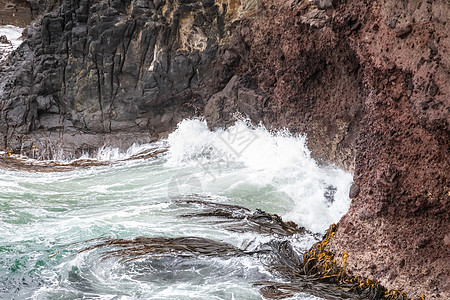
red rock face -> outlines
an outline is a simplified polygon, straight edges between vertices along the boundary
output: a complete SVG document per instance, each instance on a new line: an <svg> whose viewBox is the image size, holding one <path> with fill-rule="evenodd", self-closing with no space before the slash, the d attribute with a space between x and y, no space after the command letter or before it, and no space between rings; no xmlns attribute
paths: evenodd
<svg viewBox="0 0 450 300"><path fill-rule="evenodd" d="M423 294L445 299L450 297L450 249L443 240L450 230L449 151L450 90L449 21L450 5L445 2L421 3L407 2L403 4L387 1L378 7L360 8L367 18L353 43L358 52L364 71L364 83L368 87L364 103L364 116L361 122L356 156L355 183L362 191L353 201L350 211L341 222L341 227L332 246L340 253L348 249L350 255L349 262L357 274L378 279L388 287L401 288Z"/></svg>
<svg viewBox="0 0 450 300"><path fill-rule="evenodd" d="M356 146L355 184L360 187L361 193L354 199L350 212L341 222L342 229L338 233L334 242L334 249L341 253L346 250L350 255L349 263L358 275L375 278L390 288L403 288L409 291L449 298L450 249L443 241L445 235L450 232L449 149L450 69L448 52L450 27L447 22L450 10L448 3L425 4L420 12L414 10L420 3L406 3L404 8L387 1L380 7L364 7L357 13L361 28L349 39L361 62L365 88L363 116L359 126L359 136ZM399 15L396 28L390 28L393 16ZM348 5L345 10L355 13L355 5ZM437 20L430 22L428 18Z"/></svg>
<svg viewBox="0 0 450 300"><path fill-rule="evenodd" d="M364 90L362 73L360 67L360 59L347 36L352 27L335 30L326 11L311 5L300 4L292 7L287 4L280 6L267 4L266 15L258 18L252 29L253 37L249 61L246 65L245 75L255 78L259 90L268 95L266 102L259 107L264 113L263 122L270 127L281 128L286 127L298 132L306 133L308 137L309 147L317 159L331 161L352 171L354 167L355 147L359 125L362 115Z"/></svg>
<svg viewBox="0 0 450 300"><path fill-rule="evenodd" d="M225 115L229 115L230 105L250 116L254 122L262 121L270 128L288 127L293 131L307 132L309 147L317 158L333 162L354 172L353 200L349 213L340 221L340 229L331 245L332 250L340 254L347 250L349 266L356 275L377 279L387 287L441 299L450 299L450 250L448 239L450 228L450 192L449 187L450 161L449 132L450 110L450 3L446 1L387 1L365 3L361 1L334 1L332 5L326 1L279 3L275 1L263 1L258 15L242 25L238 34L250 50L240 65L241 89L234 84L226 88L241 91L251 88L259 94L249 102L259 113L250 114L245 111L244 98L237 96L231 103L222 91L215 99L222 99ZM220 108L215 101L208 103L206 114ZM212 124L225 125L217 120L210 120Z"/></svg>

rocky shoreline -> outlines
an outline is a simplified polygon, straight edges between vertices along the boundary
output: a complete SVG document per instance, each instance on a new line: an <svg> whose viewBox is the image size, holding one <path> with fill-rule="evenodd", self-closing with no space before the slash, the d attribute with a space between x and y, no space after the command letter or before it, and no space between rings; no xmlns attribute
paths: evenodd
<svg viewBox="0 0 450 300"><path fill-rule="evenodd" d="M131 141L148 142L166 135L184 118L203 115L211 128L231 125L238 114L272 129L286 128L307 134L309 148L316 158L326 163L334 163L354 173L354 184L351 190L352 205L328 247L339 257L348 252L347 266L355 275L375 279L390 289L400 289L433 299L450 299L450 146L450 3L446 0L421 2L388 0L366 3L359 1L292 1L284 3L269 0L140 1L133 0L97 1L58 1L35 2L35 10L29 13L36 18L25 33L26 40L0 67L0 127L3 138L0 149L46 158L59 154L71 156L86 151L94 151L105 143L126 148Z"/></svg>

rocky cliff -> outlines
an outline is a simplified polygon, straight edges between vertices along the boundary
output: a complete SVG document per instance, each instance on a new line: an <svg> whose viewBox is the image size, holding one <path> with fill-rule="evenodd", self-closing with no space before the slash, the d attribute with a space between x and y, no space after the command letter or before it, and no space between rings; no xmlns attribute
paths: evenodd
<svg viewBox="0 0 450 300"><path fill-rule="evenodd" d="M325 162L332 162L354 172L354 184L350 192L352 203L349 213L341 220L339 230L329 247L339 255L348 252L348 266L357 275L376 279L389 288L402 288L411 293L445 299L450 297L450 192L449 188L450 160L450 4L447 0L429 1L330 1L213 0L145 1L131 0L99 1L74 0L55 3L27 31L27 40L0 68L0 126L4 139L3 148L47 158L61 150L66 153L79 153L106 144L127 146L132 141L149 141L167 133L183 118L203 115L211 128L233 124L237 112L274 129L288 127L292 132L307 132L309 146L315 157Z"/></svg>
<svg viewBox="0 0 450 300"><path fill-rule="evenodd" d="M242 86L253 89L260 95L250 102L245 98L231 97L238 108L245 112L245 104L250 103L257 113L250 116L276 128L286 127L307 133L310 148L316 156L354 171L354 184L350 192L352 203L349 213L340 221L340 229L329 248L341 255L347 250L349 267L358 275L377 279L390 288L404 288L409 292L445 299L450 297L450 191L449 187L450 161L449 135L450 109L450 23L450 3L446 1L389 1L366 3L359 1L322 1L315 3L293 2L282 5L275 3L265 3L264 13L249 26L251 50L243 71L247 80ZM209 105L218 108L211 99Z"/></svg>
<svg viewBox="0 0 450 300"><path fill-rule="evenodd" d="M79 152L94 149L105 143L126 147L131 140L146 142L167 132L184 118L200 114L207 99L225 85L232 75L232 70L238 59L237 55L224 50L223 44L226 33L225 23L233 17L225 4L208 1L181 1L177 2L161 1L66 1L56 9L45 15L27 29L26 40L1 69L1 108L0 124L4 138L3 147L43 157L51 157L57 149L67 153Z"/></svg>

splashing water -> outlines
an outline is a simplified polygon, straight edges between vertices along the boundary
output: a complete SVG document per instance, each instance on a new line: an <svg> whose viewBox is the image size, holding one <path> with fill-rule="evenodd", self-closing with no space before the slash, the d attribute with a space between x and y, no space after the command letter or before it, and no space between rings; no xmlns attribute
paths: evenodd
<svg viewBox="0 0 450 300"><path fill-rule="evenodd" d="M0 61L5 60L8 55L11 52L17 48L22 42L22 37L21 39L23 29L15 26L9 25L3 25L5 26L0 26L0 36L6 36L6 37L10 43L0 43Z"/></svg>
<svg viewBox="0 0 450 300"><path fill-rule="evenodd" d="M305 137L301 136L295 137L285 131L272 134L263 127L251 128L247 122L241 121L227 130L209 131L204 122L190 120L179 123L178 130L169 136L168 141L170 145L167 166L171 167L190 166L203 170L195 174L206 190L211 190L215 193L234 197L239 204L245 204L252 208L261 208L273 212L280 213L284 216L315 232L323 232L332 223L337 222L348 209L350 201L348 195L352 178L350 174L331 166L321 167L310 157L310 153L305 144ZM331 198L326 196L330 188L333 194ZM251 203L240 203L247 198Z"/></svg>
<svg viewBox="0 0 450 300"><path fill-rule="evenodd" d="M231 247L251 251L274 239L289 240L297 251L307 250L316 239L313 234L284 237L250 231L238 232L225 229L220 218L180 217L197 213L202 206L201 201L244 207L252 211L259 209L282 216L283 220L291 220L315 233L322 233L330 224L339 220L349 207L348 193L352 175L330 166L319 166L311 157L305 145L305 137L292 135L287 132L270 133L263 127L253 127L243 120L226 130L209 131L205 123L198 120L184 120L168 138L155 144L135 146L126 152L104 147L99 153L97 160L116 162L110 165L72 169L67 172L34 173L0 168L0 289L0 299L262 299L254 283L261 280L282 280L270 272L258 258L250 255L240 256L213 257L202 255L193 257L175 253L141 256L137 260L104 255L111 249L91 247L100 238L131 240L141 237L156 238L196 237L225 243ZM156 156L141 158L135 155L156 148L169 150ZM291 299L318 299L313 296L298 294Z"/></svg>

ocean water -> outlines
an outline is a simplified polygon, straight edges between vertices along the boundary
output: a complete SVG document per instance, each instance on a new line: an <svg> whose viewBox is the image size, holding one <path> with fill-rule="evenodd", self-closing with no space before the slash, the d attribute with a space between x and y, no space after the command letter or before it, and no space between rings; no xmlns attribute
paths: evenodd
<svg viewBox="0 0 450 300"><path fill-rule="evenodd" d="M19 46L22 42L22 37L21 39L23 28L18 27L10 25L2 25L4 26L0 26L0 36L6 35L7 39L12 43L8 44L0 43L0 61L6 59L7 55Z"/></svg>
<svg viewBox="0 0 450 300"><path fill-rule="evenodd" d="M350 174L331 166L321 166L311 158L303 136L293 136L287 132L270 133L263 126L255 127L242 120L227 130L209 131L204 121L197 120L184 120L166 140L147 145L135 145L125 152L106 147L101 150L95 160L109 163L108 165L77 168L64 172L34 172L0 168L0 299L262 299L257 283L261 281L284 281L279 275L271 271L258 255L195 255L181 251L170 251L140 255L123 253L119 256L110 255L121 246L110 241L129 241L140 237L153 238L168 238L191 237L220 242L235 248L250 252L273 240L288 241L298 253L308 249L332 223L337 222L349 207L348 191L352 181ZM253 230L241 231L233 227L234 221L199 213L208 208L208 202L223 206L238 212L241 207L252 213L258 209L281 216L285 222L290 220L307 229L307 233L286 236ZM154 157L139 158L135 155L148 150L162 152ZM293 295L288 299L321 299L314 296L300 293Z"/></svg>

